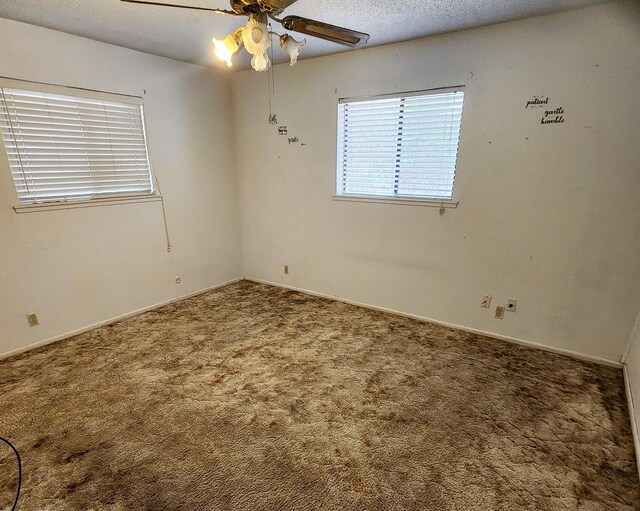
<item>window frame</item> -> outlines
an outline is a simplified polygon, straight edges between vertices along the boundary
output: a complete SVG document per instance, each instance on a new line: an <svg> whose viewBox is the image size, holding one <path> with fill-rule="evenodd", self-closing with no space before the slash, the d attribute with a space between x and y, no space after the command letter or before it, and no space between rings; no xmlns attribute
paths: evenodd
<svg viewBox="0 0 640 511"><path fill-rule="evenodd" d="M358 96L339 98L338 103L336 122L336 136L337 140L336 149L335 193L332 197L334 201L359 202L421 206L427 206L443 208L457 208L459 203L455 198L455 182L459 168L459 162L460 142L462 135L464 112L464 103L466 99L466 85L461 85L451 86L402 92L388 93L364 96ZM448 92L463 92L464 96L460 125L460 131L454 169L454 184L452 188L452 194L450 198L441 198L400 195L381 195L351 194L341 193L343 174L343 159L338 150L344 142L339 139L344 127L339 125L339 119L340 105L346 103L432 95L446 93Z"/></svg>
<svg viewBox="0 0 640 511"><path fill-rule="evenodd" d="M158 188L150 156L143 97L127 94L107 92L71 86L57 85L34 81L18 79L0 76L0 87L17 89L39 93L48 93L77 98L121 103L140 106L143 136L145 145L145 151L149 168L151 191L139 193L120 193L106 194L88 198L59 198L34 202L24 202L20 200L13 175L13 169L11 165L4 140L0 141L1 152L0 156L4 157L10 175L9 179L13 187L15 203L12 207L16 213L20 213L86 207L143 202L161 201L162 197Z"/></svg>

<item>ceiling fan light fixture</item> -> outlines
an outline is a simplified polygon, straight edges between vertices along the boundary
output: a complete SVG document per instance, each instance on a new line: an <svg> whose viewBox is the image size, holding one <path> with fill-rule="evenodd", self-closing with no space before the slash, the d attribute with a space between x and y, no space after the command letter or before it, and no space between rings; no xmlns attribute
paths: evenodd
<svg viewBox="0 0 640 511"><path fill-rule="evenodd" d="M251 63L252 67L255 71L262 72L266 71L271 67L271 63L267 53L266 52L263 54L257 54L252 57Z"/></svg>
<svg viewBox="0 0 640 511"><path fill-rule="evenodd" d="M253 55L260 55L266 53L271 45L271 36L268 27L264 22L266 17L251 16L250 20L242 29L242 40L247 51Z"/></svg>
<svg viewBox="0 0 640 511"><path fill-rule="evenodd" d="M240 48L240 44L236 35L236 34L226 36L223 40L212 39L212 42L215 47L215 53L218 58L226 63L228 68L233 66L232 58L238 51Z"/></svg>
<svg viewBox="0 0 640 511"><path fill-rule="evenodd" d="M287 34L283 35L271 31L270 19L280 24L287 30L309 35L351 47L358 48L366 44L369 38L368 34L298 16L288 16L283 19L276 17L298 0L230 0L231 10L193 5L184 5L164 0L120 0L124 2L211 12L222 14L249 18L247 23L222 40L212 39L216 56L225 63L229 68L233 66L232 57L243 47L252 55L251 66L257 71L264 71L272 67L268 52L272 45L272 35L278 36L281 48L288 54L291 66L295 65L306 43L306 38L299 42Z"/></svg>
<svg viewBox="0 0 640 511"><path fill-rule="evenodd" d="M287 34L280 36L280 44L283 50L289 55L290 59L290 66L294 66L297 62L298 57L302 52L306 43L306 39L300 42L297 41L292 37Z"/></svg>

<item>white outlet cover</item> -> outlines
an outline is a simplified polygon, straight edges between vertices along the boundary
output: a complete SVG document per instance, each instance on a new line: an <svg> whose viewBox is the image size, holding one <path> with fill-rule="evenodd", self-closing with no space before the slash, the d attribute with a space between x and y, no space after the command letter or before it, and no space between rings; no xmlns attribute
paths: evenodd
<svg viewBox="0 0 640 511"><path fill-rule="evenodd" d="M506 312L515 312L516 310L517 304L517 300L513 299L508 299L505 309Z"/></svg>

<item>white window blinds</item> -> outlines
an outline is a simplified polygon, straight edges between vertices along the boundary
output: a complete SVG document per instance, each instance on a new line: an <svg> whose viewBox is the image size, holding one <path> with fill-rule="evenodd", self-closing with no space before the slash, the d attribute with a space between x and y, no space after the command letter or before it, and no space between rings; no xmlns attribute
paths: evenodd
<svg viewBox="0 0 640 511"><path fill-rule="evenodd" d="M142 105L140 99L124 97L122 101L105 98L106 94L95 93L97 98L73 96L1 86L0 91L0 128L6 149L15 186L20 204L30 204L51 201L87 200L114 196L150 194L154 191L146 143Z"/></svg>
<svg viewBox="0 0 640 511"><path fill-rule="evenodd" d="M342 99L339 104L338 121L338 150L337 195L446 200L452 199L464 96L463 88L404 94L396 94L364 99Z"/></svg>

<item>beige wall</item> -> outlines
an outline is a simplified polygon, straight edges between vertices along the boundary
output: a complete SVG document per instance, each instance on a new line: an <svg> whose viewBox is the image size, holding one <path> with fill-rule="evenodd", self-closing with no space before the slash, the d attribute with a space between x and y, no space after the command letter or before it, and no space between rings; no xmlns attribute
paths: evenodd
<svg viewBox="0 0 640 511"><path fill-rule="evenodd" d="M241 277L241 253L238 204L233 145L231 96L227 76L214 70L156 57L20 23L0 20L0 76L144 96L150 155L164 195L173 250L167 253L160 202L23 214L15 214L11 208L16 198L2 144L0 150L0 352L4 354L105 320ZM37 312L41 326L28 328L25 313ZM182 276L182 285L174 283L175 276Z"/></svg>
<svg viewBox="0 0 640 511"><path fill-rule="evenodd" d="M638 434L640 430L640 313L639 311L633 331L629 340L629 350L625 370L626 381L630 408L632 413L631 417L636 445L636 454L639 470L640 472L640 438Z"/></svg>
<svg viewBox="0 0 640 511"><path fill-rule="evenodd" d="M640 398L640 312L639 312L632 332L629 341L630 348L627 362L630 370L632 369L636 375L638 395Z"/></svg>
<svg viewBox="0 0 640 511"><path fill-rule="evenodd" d="M406 43L303 61L293 68L276 66L274 108L280 122L304 144L291 144L267 123L267 79L247 70L233 76L238 169L240 184L244 272L248 277L292 286L617 362L626 346L640 302L640 266L636 265L640 247L640 211L637 200L640 183L640 104L637 95L640 78L640 10L636 2L617 3ZM440 217L434 208L334 201L337 98L450 86L467 85L455 196L461 206ZM536 94L550 97L550 106L565 108L566 124L541 126L539 110L525 110L526 101ZM493 294L493 306L518 298L518 311L499 321L479 305L484 293ZM290 275L283 275L283 264L290 266Z"/></svg>

